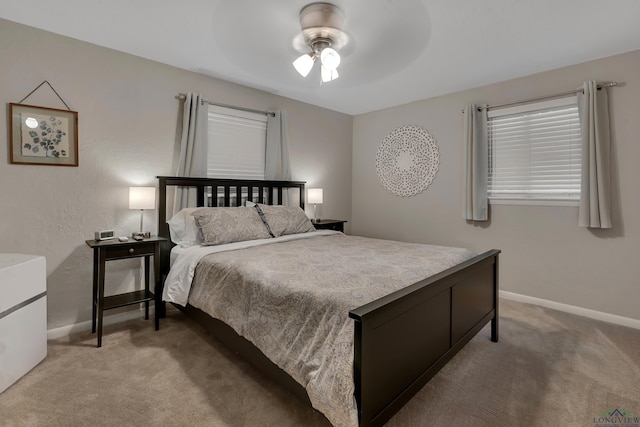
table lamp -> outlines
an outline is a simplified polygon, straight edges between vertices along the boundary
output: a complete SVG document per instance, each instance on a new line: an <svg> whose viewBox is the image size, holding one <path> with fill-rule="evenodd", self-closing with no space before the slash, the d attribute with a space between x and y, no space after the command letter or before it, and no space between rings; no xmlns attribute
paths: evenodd
<svg viewBox="0 0 640 427"><path fill-rule="evenodd" d="M141 214L140 219L140 231L131 233L133 238L149 238L152 233L143 231L143 217L145 209L155 209L155 187L129 187L129 209L140 209Z"/></svg>
<svg viewBox="0 0 640 427"><path fill-rule="evenodd" d="M308 203L314 204L314 221L317 222L321 221L317 217L317 205L323 203L323 189L319 188L313 188L315 189L310 188L308 191Z"/></svg>

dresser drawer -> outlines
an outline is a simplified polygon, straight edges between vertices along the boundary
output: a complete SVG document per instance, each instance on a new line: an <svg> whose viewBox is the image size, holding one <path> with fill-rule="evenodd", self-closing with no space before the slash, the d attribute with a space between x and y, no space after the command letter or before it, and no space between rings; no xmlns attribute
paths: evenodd
<svg viewBox="0 0 640 427"><path fill-rule="evenodd" d="M133 243L129 245L120 245L106 248L106 260L133 257L137 257L143 255L154 255L155 245L154 243Z"/></svg>

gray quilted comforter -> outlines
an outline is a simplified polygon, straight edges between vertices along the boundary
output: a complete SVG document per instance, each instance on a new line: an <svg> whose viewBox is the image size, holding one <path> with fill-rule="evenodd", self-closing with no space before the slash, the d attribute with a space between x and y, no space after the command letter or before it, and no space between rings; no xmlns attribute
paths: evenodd
<svg viewBox="0 0 640 427"><path fill-rule="evenodd" d="M465 249L406 243L337 234L277 243L208 255L198 263L189 299L190 304L223 321L251 342L306 389L312 403L336 427L357 426L357 417L353 378L353 321L347 316L350 310L458 264L474 256L472 252Z"/></svg>

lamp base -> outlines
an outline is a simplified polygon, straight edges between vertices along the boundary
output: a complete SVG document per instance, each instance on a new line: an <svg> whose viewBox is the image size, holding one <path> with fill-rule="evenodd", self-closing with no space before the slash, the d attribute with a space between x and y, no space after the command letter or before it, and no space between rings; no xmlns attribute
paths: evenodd
<svg viewBox="0 0 640 427"><path fill-rule="evenodd" d="M133 232L132 234L132 238L137 239L145 238L149 238L151 237L151 233L149 232Z"/></svg>

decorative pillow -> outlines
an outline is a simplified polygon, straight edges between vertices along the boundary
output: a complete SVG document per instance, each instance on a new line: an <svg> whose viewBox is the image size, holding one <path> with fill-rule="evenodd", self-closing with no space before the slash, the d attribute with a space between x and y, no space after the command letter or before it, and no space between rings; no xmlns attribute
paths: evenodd
<svg viewBox="0 0 640 427"><path fill-rule="evenodd" d="M202 241L201 235L194 218L193 212L203 208L199 207L195 208L185 208L176 213L168 222L171 240L175 244L185 247L196 245L200 245Z"/></svg>
<svg viewBox="0 0 640 427"><path fill-rule="evenodd" d="M274 236L277 237L284 235L315 231L314 226L304 212L300 207L286 206L277 206L257 204L255 209L260 209L264 215L266 223Z"/></svg>
<svg viewBox="0 0 640 427"><path fill-rule="evenodd" d="M245 207L216 207L212 208L202 208L193 213L196 223L202 234L202 245L209 246L258 239L270 238L271 237L255 208Z"/></svg>

